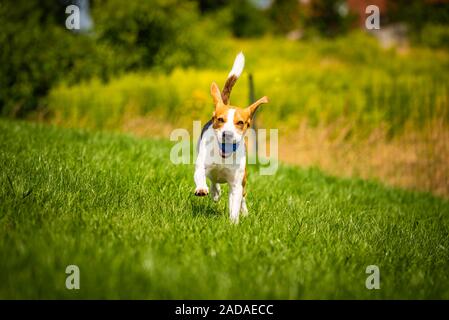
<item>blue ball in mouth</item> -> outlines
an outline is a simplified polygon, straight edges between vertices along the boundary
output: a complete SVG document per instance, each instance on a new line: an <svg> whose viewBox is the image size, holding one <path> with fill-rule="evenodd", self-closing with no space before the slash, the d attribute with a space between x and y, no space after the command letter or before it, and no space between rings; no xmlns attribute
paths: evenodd
<svg viewBox="0 0 449 320"><path fill-rule="evenodd" d="M221 150L223 154L229 154L236 151L238 147L238 143L221 143L220 146Z"/></svg>

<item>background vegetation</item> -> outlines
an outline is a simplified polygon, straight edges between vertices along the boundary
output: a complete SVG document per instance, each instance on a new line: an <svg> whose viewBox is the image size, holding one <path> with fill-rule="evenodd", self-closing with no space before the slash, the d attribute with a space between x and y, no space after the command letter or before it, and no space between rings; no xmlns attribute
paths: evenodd
<svg viewBox="0 0 449 320"><path fill-rule="evenodd" d="M238 40L228 43L230 50L212 59L222 68L187 69L177 68L167 75L156 72L128 74L114 79L106 84L96 79L73 86L62 84L51 91L48 98L48 109L60 122L84 125L91 128L111 129L120 128L127 119L147 115L155 116L176 126L190 127L192 118L205 120L211 115L211 101L208 89L210 82L214 80L223 85L229 67L237 50L243 50L247 56L246 70L254 75L257 95L267 95L274 102L266 107L266 112L260 112L258 119L267 127L280 127L286 130L296 129L302 120L307 119L313 126L319 123L330 124L342 119L356 125L357 133L365 133L385 124L392 133L400 132L408 122L416 128L421 128L429 121L437 119L448 122L447 104L449 89L449 74L441 71L449 69L449 54L438 54L426 49L415 49L403 55L394 50L383 50L376 41L363 33L354 33L343 38L313 42L290 42L270 37L254 40ZM232 103L243 106L248 104L248 79L244 76L233 91Z"/></svg>
<svg viewBox="0 0 449 320"><path fill-rule="evenodd" d="M449 162L449 5L443 1L385 1L381 11L381 30L368 32L351 6L360 2L339 0L205 0L89 1L92 26L75 32L65 29L66 6L80 1L62 0L25 1L0 2L0 298L444 298L448 298ZM241 50L247 57L245 71L233 91L231 101L240 107L250 104L248 78L253 75L256 98L266 94L271 100L257 115L256 126L279 129L279 155L282 165L274 177L260 177L252 166L248 185L250 214L238 227L229 225L224 198L217 204L193 197L192 166L177 166L170 164L168 135L176 127L191 129L193 120L209 121L212 106L209 88L213 80L222 85L235 56ZM81 291L69 291L64 287L66 265L77 264L81 270ZM364 287L366 265L375 264L381 268L381 290L369 291Z"/></svg>
<svg viewBox="0 0 449 320"><path fill-rule="evenodd" d="M76 1L62 0L58 1L48 0L36 2L20 0L0 4L0 17L3 23L0 35L1 54L0 59L0 109L3 115L17 115L22 116L39 107L47 107L45 97L54 85L61 82L72 84L94 77L106 81L121 73L154 69L163 72L169 72L177 67L197 67L202 68L228 65L229 61L223 58L223 53L229 53L230 48L234 49L230 36L252 38L268 34L279 36L299 29L305 38L340 36L348 31L354 20L354 13L342 14L341 9L345 2L337 0L316 0L304 9L297 0L275 0L268 7L269 1L206 1L152 0L127 3L116 0L91 0L91 12L94 28L89 32L75 33L65 29L65 6ZM449 12L447 5L437 3L432 5L418 1L396 1L389 6L388 20L409 22L411 38L421 44L436 48L446 47L448 34L447 27ZM349 63L364 64L375 62L363 60L363 43L356 43L352 46L344 42L347 52L340 48L339 52L350 57ZM301 60L301 54L295 47L286 57L270 55L272 59L282 60L296 55L295 60ZM373 46L369 46L365 52L373 51ZM358 55L350 56L354 48ZM329 45L329 52L335 49L333 45Z"/></svg>

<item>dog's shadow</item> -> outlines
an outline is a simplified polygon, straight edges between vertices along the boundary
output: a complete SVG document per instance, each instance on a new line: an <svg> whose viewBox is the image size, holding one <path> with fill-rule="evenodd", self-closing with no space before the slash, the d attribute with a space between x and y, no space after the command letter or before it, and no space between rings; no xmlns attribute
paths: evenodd
<svg viewBox="0 0 449 320"><path fill-rule="evenodd" d="M216 217L220 216L223 212L223 208L220 204L213 201L207 196L200 198L195 197L191 203L191 212L193 216L203 216Z"/></svg>

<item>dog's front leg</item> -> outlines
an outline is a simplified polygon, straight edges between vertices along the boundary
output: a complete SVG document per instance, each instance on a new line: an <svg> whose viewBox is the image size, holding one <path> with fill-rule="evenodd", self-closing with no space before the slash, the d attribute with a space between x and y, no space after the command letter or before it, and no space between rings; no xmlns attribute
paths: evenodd
<svg viewBox="0 0 449 320"><path fill-rule="evenodd" d="M194 179L196 187L195 191L195 195L198 196L206 196L209 192L206 180L206 174L205 161L206 157L205 146L203 142L204 141L202 141L197 159L196 158L195 168Z"/></svg>
<svg viewBox="0 0 449 320"><path fill-rule="evenodd" d="M209 192L206 180L205 168L200 166L196 166L195 168L195 172L194 177L196 187L195 191L195 195L198 196L206 196Z"/></svg>
<svg viewBox="0 0 449 320"><path fill-rule="evenodd" d="M239 215L243 193L243 189L241 184L230 184L229 201L229 210L231 222L235 223L236 225L239 221Z"/></svg>

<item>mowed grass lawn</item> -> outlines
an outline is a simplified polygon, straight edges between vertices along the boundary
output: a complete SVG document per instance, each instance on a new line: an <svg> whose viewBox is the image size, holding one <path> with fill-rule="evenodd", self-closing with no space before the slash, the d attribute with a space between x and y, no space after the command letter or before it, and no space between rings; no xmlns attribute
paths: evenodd
<svg viewBox="0 0 449 320"><path fill-rule="evenodd" d="M208 198L193 197L193 166L175 166L169 160L170 142L136 138L118 134L96 133L0 120L0 155L1 177L0 204L0 298L232 298L236 299L253 298L293 299L314 298L449 298L449 202L426 194L419 194L385 187L378 183L352 179L339 179L327 176L318 171L281 166L275 176L259 176L254 167L251 172L248 191L249 216L238 225L230 225L224 198L217 205ZM367 265L379 265L381 276L381 290L367 290L365 286ZM80 267L80 290L67 290L65 268L72 263Z"/></svg>

